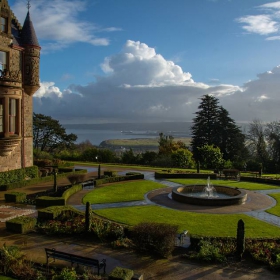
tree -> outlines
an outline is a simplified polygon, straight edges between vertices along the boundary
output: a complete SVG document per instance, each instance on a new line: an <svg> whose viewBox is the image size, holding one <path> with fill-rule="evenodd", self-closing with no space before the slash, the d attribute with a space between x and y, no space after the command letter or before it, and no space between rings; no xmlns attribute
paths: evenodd
<svg viewBox="0 0 280 280"><path fill-rule="evenodd" d="M174 167L185 168L192 168L196 165L195 164L193 160L193 156L192 152L187 149L183 149L181 148L173 152L171 157L173 162Z"/></svg>
<svg viewBox="0 0 280 280"><path fill-rule="evenodd" d="M74 143L77 139L77 135L73 134L67 134L65 129L59 122L59 121L54 119L49 116L47 116L40 114L33 113L33 141L34 149L47 152L52 153L58 150L73 148Z"/></svg>
<svg viewBox="0 0 280 280"><path fill-rule="evenodd" d="M251 123L249 124L249 128L247 138L249 143L249 147L251 154L255 159L257 161L263 165L264 167L267 164L269 157L267 149L267 143L265 137L265 130L264 125L260 120L256 119Z"/></svg>
<svg viewBox="0 0 280 280"><path fill-rule="evenodd" d="M277 169L279 168L280 164L280 122L271 122L266 125L265 132L266 138L268 145L268 152L271 159L274 164L279 167Z"/></svg>
<svg viewBox="0 0 280 280"><path fill-rule="evenodd" d="M222 167L223 163L223 156L219 148L212 145L204 145L203 147L199 147L198 149L200 153L201 157L201 162L204 168L211 169L218 169Z"/></svg>
<svg viewBox="0 0 280 280"><path fill-rule="evenodd" d="M223 107L218 105L218 100L215 96L205 95L201 98L201 102L196 113L196 116L193 120L193 124L191 128L192 132L192 140L191 144L194 157L196 161L201 161L202 159L199 148L200 148L206 145L213 145L219 148L225 160L238 161L244 156L246 156L245 136L232 118L230 118L228 111Z"/></svg>
<svg viewBox="0 0 280 280"><path fill-rule="evenodd" d="M219 111L218 100L215 96L205 95L201 98L201 102L198 108L200 110L195 113L197 115L193 120L193 124L191 128L192 132L192 142L191 140L192 151L196 160L199 161L202 159L199 152L199 147L203 147L205 145L209 145L213 144L216 145L217 141L218 131L217 122L219 115Z"/></svg>

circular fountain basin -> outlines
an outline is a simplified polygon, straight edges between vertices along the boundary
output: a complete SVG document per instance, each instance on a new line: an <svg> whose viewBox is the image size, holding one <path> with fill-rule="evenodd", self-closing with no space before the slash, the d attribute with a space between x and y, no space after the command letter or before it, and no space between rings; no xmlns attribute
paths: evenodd
<svg viewBox="0 0 280 280"><path fill-rule="evenodd" d="M240 189L223 186L214 185L216 192L213 196L208 196L202 193L205 188L205 185L195 185L197 186L190 185L186 185L188 186L177 187L172 190L172 199L176 201L189 204L208 206L218 206L239 205L245 203L246 199L247 199L247 195L245 191Z"/></svg>

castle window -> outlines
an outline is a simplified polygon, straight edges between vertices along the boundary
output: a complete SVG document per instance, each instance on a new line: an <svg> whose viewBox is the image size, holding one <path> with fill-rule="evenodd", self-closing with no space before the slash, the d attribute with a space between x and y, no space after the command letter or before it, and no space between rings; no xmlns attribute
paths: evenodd
<svg viewBox="0 0 280 280"><path fill-rule="evenodd" d="M0 70L2 70L2 71L6 69L7 65L7 52L0 51Z"/></svg>
<svg viewBox="0 0 280 280"><path fill-rule="evenodd" d="M1 27L0 31L5 32L6 34L7 30L7 18L1 17L0 18L0 29Z"/></svg>
<svg viewBox="0 0 280 280"><path fill-rule="evenodd" d="M9 134L16 134L17 132L17 119L16 121L17 113L17 100L15 99L11 99L10 97L9 102Z"/></svg>

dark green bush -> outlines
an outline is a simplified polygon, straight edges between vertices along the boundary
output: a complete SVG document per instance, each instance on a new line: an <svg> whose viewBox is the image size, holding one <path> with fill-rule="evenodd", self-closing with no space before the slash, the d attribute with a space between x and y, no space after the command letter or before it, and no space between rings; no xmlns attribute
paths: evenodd
<svg viewBox="0 0 280 280"><path fill-rule="evenodd" d="M30 179L39 177L38 176L38 167L36 166L31 166L33 167L22 168L24 169L19 169L3 172L0 173L0 186L10 184L16 182L24 181L28 181Z"/></svg>
<svg viewBox="0 0 280 280"><path fill-rule="evenodd" d="M53 220L57 219L64 220L65 218L70 219L68 218L73 218L79 216L83 216L84 213L78 210L71 206L52 206L42 209L38 210L38 220Z"/></svg>
<svg viewBox="0 0 280 280"><path fill-rule="evenodd" d="M95 180L94 182L95 186L99 186L103 184L117 182L129 180L133 180L144 179L144 175L142 174L138 174L140 175L135 175L121 176L111 177L100 179Z"/></svg>
<svg viewBox="0 0 280 280"><path fill-rule="evenodd" d="M125 268L119 267L115 267L110 274L108 279L111 280L129 280L133 277L134 273L133 270L132 270Z"/></svg>
<svg viewBox="0 0 280 280"><path fill-rule="evenodd" d="M141 223L133 228L132 239L135 245L137 251L150 253L164 257L168 257L174 249L174 241L178 231L178 226L174 225L159 223Z"/></svg>
<svg viewBox="0 0 280 280"><path fill-rule="evenodd" d="M26 198L26 193L16 192L12 192L10 193L6 193L5 196L5 202L13 202L18 203L23 202Z"/></svg>
<svg viewBox="0 0 280 280"><path fill-rule="evenodd" d="M117 176L117 171L107 170L104 171L104 176L113 177Z"/></svg>
<svg viewBox="0 0 280 280"><path fill-rule="evenodd" d="M37 222L37 219L33 217L21 216L22 217L17 217L13 219L6 221L6 226L7 230L12 231L18 233L27 233L34 229Z"/></svg>
<svg viewBox="0 0 280 280"><path fill-rule="evenodd" d="M166 171L159 171L155 172L155 177L156 179L163 178L167 179L170 178L192 178L203 179L207 179L209 176L211 180L212 179L217 179L217 174L213 173L173 173Z"/></svg>

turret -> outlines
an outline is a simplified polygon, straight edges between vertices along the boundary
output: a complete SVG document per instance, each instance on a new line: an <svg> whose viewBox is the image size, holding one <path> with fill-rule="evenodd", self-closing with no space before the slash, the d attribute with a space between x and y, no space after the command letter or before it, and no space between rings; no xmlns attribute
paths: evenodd
<svg viewBox="0 0 280 280"><path fill-rule="evenodd" d="M23 46L25 50L24 52L23 69L23 86L24 90L27 94L31 96L39 89L40 85L39 74L40 56L40 52L41 48L38 41L30 16L29 9L21 32L22 47Z"/></svg>

